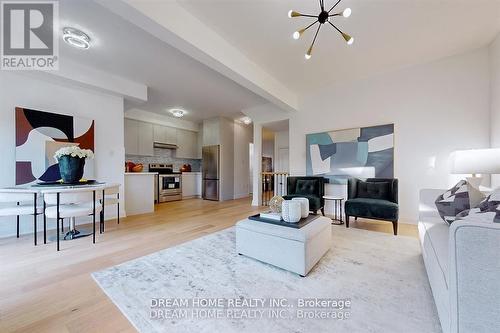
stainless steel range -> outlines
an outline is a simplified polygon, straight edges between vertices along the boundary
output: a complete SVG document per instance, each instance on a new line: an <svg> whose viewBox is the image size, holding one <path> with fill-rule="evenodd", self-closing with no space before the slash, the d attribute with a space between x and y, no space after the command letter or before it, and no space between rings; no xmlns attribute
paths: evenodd
<svg viewBox="0 0 500 333"><path fill-rule="evenodd" d="M173 172L173 164L149 164L149 172L158 172L157 193L157 202L161 203L164 202L182 200L182 178L180 172Z"/></svg>

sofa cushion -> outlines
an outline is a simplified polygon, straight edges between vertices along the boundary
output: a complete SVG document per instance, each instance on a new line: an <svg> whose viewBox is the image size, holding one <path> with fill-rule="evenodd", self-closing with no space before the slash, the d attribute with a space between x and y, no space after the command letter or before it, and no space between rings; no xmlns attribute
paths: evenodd
<svg viewBox="0 0 500 333"><path fill-rule="evenodd" d="M299 194L310 195L318 194L319 192L319 181L316 179L298 179L296 185L295 193Z"/></svg>
<svg viewBox="0 0 500 333"><path fill-rule="evenodd" d="M348 199L345 204L345 209L346 215L350 216L354 216L370 218L371 217L379 219L384 219L394 221L398 220L398 205L390 201L377 199L363 198Z"/></svg>
<svg viewBox="0 0 500 333"><path fill-rule="evenodd" d="M449 251L449 227L447 224L443 223L441 219L436 217L429 217L419 223L425 228L425 233L421 242L428 243L432 249L433 253L437 260L439 268L448 287Z"/></svg>
<svg viewBox="0 0 500 333"><path fill-rule="evenodd" d="M357 198L365 198L385 200L390 200L390 192L391 188L389 182L373 182L357 181Z"/></svg>
<svg viewBox="0 0 500 333"><path fill-rule="evenodd" d="M456 218L457 214L476 206L478 204L484 199L484 195L480 191L469 185L467 181L462 180L453 187L438 197L435 202L437 208L442 219L450 225Z"/></svg>
<svg viewBox="0 0 500 333"><path fill-rule="evenodd" d="M315 211L321 208L321 200L318 196L310 195L296 194L292 194L290 195L286 195L282 197L286 200L290 200L294 198L307 198L309 201L309 207L311 211Z"/></svg>

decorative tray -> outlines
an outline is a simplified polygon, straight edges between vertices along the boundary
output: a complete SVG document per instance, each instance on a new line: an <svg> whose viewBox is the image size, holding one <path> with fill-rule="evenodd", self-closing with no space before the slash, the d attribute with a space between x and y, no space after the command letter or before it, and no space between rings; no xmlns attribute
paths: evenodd
<svg viewBox="0 0 500 333"><path fill-rule="evenodd" d="M91 185L98 184L100 183L95 180L87 180L83 181L80 181L72 183L65 183L60 181L38 182L34 185L32 186L70 186L87 185Z"/></svg>
<svg viewBox="0 0 500 333"><path fill-rule="evenodd" d="M313 221L319 217L319 215L310 215L306 218L302 218L299 222L295 223L289 223L282 220L283 221L278 221L270 219L261 218L259 213L255 215L249 216L249 219L254 221L272 224L292 228L299 229L303 227Z"/></svg>

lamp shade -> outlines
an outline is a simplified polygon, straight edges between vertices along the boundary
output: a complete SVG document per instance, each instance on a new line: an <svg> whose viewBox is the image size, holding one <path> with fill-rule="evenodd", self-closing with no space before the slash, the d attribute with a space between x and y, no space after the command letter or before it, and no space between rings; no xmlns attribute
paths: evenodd
<svg viewBox="0 0 500 333"><path fill-rule="evenodd" d="M462 150L456 151L451 154L451 174L500 174L500 148L492 148L490 149L482 149Z"/></svg>

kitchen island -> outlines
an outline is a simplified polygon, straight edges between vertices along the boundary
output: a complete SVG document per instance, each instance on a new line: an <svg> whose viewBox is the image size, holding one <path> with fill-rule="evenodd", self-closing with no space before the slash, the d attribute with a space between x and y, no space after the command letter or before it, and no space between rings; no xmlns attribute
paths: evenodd
<svg viewBox="0 0 500 333"><path fill-rule="evenodd" d="M126 215L129 216L154 212L155 194L156 181L155 177L159 173L151 172L125 172L125 207Z"/></svg>

